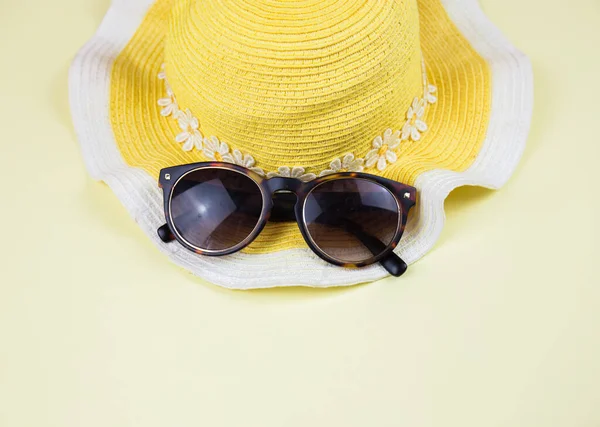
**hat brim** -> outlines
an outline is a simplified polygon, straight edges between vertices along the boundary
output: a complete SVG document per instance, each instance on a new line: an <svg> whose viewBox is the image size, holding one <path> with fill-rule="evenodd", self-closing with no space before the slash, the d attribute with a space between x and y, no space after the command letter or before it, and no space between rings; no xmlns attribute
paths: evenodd
<svg viewBox="0 0 600 427"><path fill-rule="evenodd" d="M352 285L381 279L388 274L378 265L354 270L344 269L327 264L306 248L285 249L270 253L239 253L222 258L204 257L190 252L176 244L165 244L157 237L156 230L164 221L162 210L162 195L156 184L156 177L139 167L130 166L125 160L116 138L111 119L111 89L112 69L115 61L140 27L154 1L146 0L115 0L94 37L85 45L74 60L70 74L70 98L74 122L86 164L92 176L107 183L152 241L178 265L211 282L228 288L245 289L300 285L318 287ZM441 232L445 220L444 201L448 194L458 186L471 185L499 188L512 174L523 152L530 125L533 102L532 70L527 57L512 46L485 16L475 0L442 0L442 4L448 16L474 50L487 62L491 75L489 113L487 125L475 158L466 169L460 171L438 168L424 171L417 176L414 183L420 194L419 202L397 251L409 263L413 263L431 249Z"/></svg>

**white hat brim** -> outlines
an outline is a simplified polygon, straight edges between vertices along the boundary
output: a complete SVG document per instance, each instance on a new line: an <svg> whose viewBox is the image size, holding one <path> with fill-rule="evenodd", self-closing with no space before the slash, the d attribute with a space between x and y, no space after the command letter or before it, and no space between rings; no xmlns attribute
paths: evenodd
<svg viewBox="0 0 600 427"><path fill-rule="evenodd" d="M118 150L109 118L111 69L115 60L140 25L153 0L115 0L95 35L78 53L71 67L69 79L70 100L75 129L80 142L84 159L92 177L107 183L139 225L161 251L168 255L174 263L215 284L232 289L250 289L283 286L303 286L322 287L351 285L378 280L388 275L380 265L359 269L346 269L330 265L319 258L309 248L287 250L269 254L251 254L239 253L223 257L208 257L197 255L176 244L164 244L155 232L164 222L162 194L154 178L144 171L127 165ZM509 179L521 158L529 131L533 106L533 75L529 59L514 47L486 17L475 0L441 0L450 18L479 54L488 61L492 74L492 104L487 134L482 148L473 164L462 173L443 170L432 170L419 175L415 184L420 194L420 199L397 250L398 254L409 264L414 263L431 249L439 237L445 221L444 200L453 189L467 184L497 189Z"/></svg>

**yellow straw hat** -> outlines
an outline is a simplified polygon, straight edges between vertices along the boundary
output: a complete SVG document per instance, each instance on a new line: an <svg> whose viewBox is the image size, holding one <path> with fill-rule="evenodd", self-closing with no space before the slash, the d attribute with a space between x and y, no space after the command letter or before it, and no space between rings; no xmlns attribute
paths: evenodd
<svg viewBox="0 0 600 427"><path fill-rule="evenodd" d="M532 76L528 59L509 44L483 14L474 0L115 0L96 35L78 54L71 69L70 87L73 116L87 166L94 177L107 182L146 233L176 263L211 282L234 289L293 285L326 286L357 284L385 277L386 271L378 265L352 271L327 264L307 249L296 224L270 223L256 240L241 253L219 258L196 255L175 244L163 244L155 232L164 222L162 195L157 186L158 171L163 167L208 160L228 161L252 168L261 174L291 176L306 180L340 170L361 170L416 186L420 197L397 250L407 262L413 262L430 250L441 231L444 219L443 202L451 190L461 185L501 186L511 175L524 148L532 109Z"/></svg>

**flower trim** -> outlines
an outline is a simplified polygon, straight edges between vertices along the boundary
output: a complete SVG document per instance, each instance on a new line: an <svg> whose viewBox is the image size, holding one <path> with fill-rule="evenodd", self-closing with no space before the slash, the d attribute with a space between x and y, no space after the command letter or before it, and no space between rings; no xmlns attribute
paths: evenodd
<svg viewBox="0 0 600 427"><path fill-rule="evenodd" d="M179 143L183 143L182 149L185 151L191 151L194 147L199 150L203 150L203 137L198 129L199 125L198 119L192 116L190 111L188 108L186 112L178 111L178 123L182 131L175 137L175 141Z"/></svg>
<svg viewBox="0 0 600 427"><path fill-rule="evenodd" d="M388 129L384 132L383 139L381 136L377 136L374 140L372 145L373 149L368 152L366 156L366 166L369 168L376 166L379 171L384 171L388 163L394 163L397 159L397 155L394 150L395 150L399 147L401 142L400 135L400 131L392 132L392 129Z"/></svg>
<svg viewBox="0 0 600 427"><path fill-rule="evenodd" d="M304 168L298 166L291 168L287 166L279 167L277 172L270 172L267 174L267 178L279 177L294 178L299 179L305 182L311 181L317 177L314 173L306 173Z"/></svg>
<svg viewBox="0 0 600 427"><path fill-rule="evenodd" d="M175 136L175 142L182 144L182 150L188 152L195 148L203 153L205 157L211 160L231 163L248 168L261 176L271 177L287 177L296 178L306 182L316 178L317 174L311 172L307 173L304 167L296 166L291 168L287 166L280 166L277 171L265 173L263 169L256 166L256 160L249 154L245 154L237 149L231 149L227 143L219 140L216 136L204 137L199 129L199 121L188 108L184 111L180 109L173 91L168 83L164 63L157 77L165 83L166 97L159 99L157 104L161 107L160 114L164 117L171 117L178 122L181 132ZM340 172L362 172L366 169L376 168L380 172L384 171L388 165L396 162L398 158L398 150L402 142L409 141L417 142L421 140L423 133L429 130L424 118L428 106L437 102L437 87L428 83L424 60L422 64L423 86L423 98L415 97L406 114L406 121L401 130L386 129L382 136L376 136L372 143L372 149L366 154L364 159L357 157L352 153L347 153L341 158L336 158L329 163L329 168L320 172L317 176L324 176Z"/></svg>
<svg viewBox="0 0 600 427"><path fill-rule="evenodd" d="M319 175L320 177L336 173L343 172L363 172L364 168L364 159L360 158L356 159L353 153L348 153L341 159L338 158L333 160L330 164L329 169L323 170Z"/></svg>

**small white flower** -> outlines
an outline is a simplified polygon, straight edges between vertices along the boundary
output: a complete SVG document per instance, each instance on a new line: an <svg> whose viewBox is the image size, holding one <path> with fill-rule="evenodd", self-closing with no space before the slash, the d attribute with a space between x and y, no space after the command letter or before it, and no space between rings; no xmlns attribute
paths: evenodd
<svg viewBox="0 0 600 427"><path fill-rule="evenodd" d="M434 94L437 90L436 86L429 84L427 87L425 99L426 99L428 103L433 104L437 102L437 98Z"/></svg>
<svg viewBox="0 0 600 427"><path fill-rule="evenodd" d="M416 97L415 97L412 104L407 113L407 120L402 130L402 140L410 139L414 141L419 141L421 138L421 132L425 132L428 128L426 124L422 119L425 113L426 100L420 100Z"/></svg>
<svg viewBox="0 0 600 427"><path fill-rule="evenodd" d="M253 171L261 176L265 175L264 170L255 166L255 160L250 154L243 155L240 150L236 149L232 152L233 162L235 164L244 167Z"/></svg>
<svg viewBox="0 0 600 427"><path fill-rule="evenodd" d="M185 151L190 151L195 147L200 150L202 149L202 143L203 135L198 131L199 124L197 118L193 117L189 109L185 112L181 111L178 112L177 119L182 132L177 135L175 139L177 143L184 143L182 149Z"/></svg>
<svg viewBox="0 0 600 427"><path fill-rule="evenodd" d="M330 163L329 168L321 172L318 176L323 176L332 174L340 172L362 172L364 169L363 165L365 160L361 158L355 159L354 154L348 153L341 160L337 158Z"/></svg>
<svg viewBox="0 0 600 427"><path fill-rule="evenodd" d="M166 80L165 63L161 64L161 70L158 74L158 78L161 80Z"/></svg>
<svg viewBox="0 0 600 427"><path fill-rule="evenodd" d="M204 138L204 148L203 152L206 157L210 159L215 161L231 163L235 163L234 158L230 152L229 146L224 142L220 142L216 136L212 136L209 138Z"/></svg>
<svg viewBox="0 0 600 427"><path fill-rule="evenodd" d="M163 107L160 113L161 115L166 117L171 115L176 116L178 115L179 111L178 105L175 99L173 92L170 87L167 86L167 97L158 100L158 105Z"/></svg>
<svg viewBox="0 0 600 427"><path fill-rule="evenodd" d="M383 139L380 135L376 137L373 142L373 149L366 154L366 167L370 168L377 164L377 170L382 171L387 167L387 163L393 163L397 161L397 156L394 150L398 148L400 144L400 131L393 132L391 129L387 129L384 133Z"/></svg>
<svg viewBox="0 0 600 427"><path fill-rule="evenodd" d="M268 178L279 177L295 178L305 182L311 181L317 177L314 173L305 173L305 169L302 167L296 167L290 168L286 166L278 167L278 172L269 172L267 175Z"/></svg>

